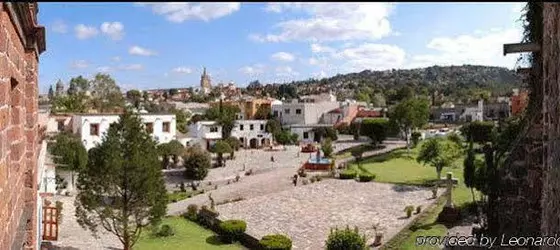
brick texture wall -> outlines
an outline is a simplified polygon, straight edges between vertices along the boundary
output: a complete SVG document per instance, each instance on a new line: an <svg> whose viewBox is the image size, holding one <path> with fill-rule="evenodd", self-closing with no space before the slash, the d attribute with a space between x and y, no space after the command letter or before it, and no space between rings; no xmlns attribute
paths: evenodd
<svg viewBox="0 0 560 250"><path fill-rule="evenodd" d="M37 119L38 99L38 57L41 49L37 50L29 48L29 40L27 50L17 30L26 32L31 29L23 27L22 15L28 15L34 26L31 30L36 31L36 4L20 3L14 4L0 3L0 202L0 249L8 249L12 247L28 249L36 249L37 241L36 237L37 167L37 160L39 148L39 143ZM28 216L21 218L27 210ZM14 15L16 11L21 14Z"/></svg>

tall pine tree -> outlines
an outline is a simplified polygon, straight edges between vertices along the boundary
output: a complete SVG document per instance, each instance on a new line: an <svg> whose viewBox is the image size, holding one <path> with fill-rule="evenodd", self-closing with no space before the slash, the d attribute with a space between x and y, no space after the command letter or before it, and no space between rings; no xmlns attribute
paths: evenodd
<svg viewBox="0 0 560 250"><path fill-rule="evenodd" d="M166 212L167 198L156 147L156 143L146 131L137 115L127 111L120 118L119 122L111 125L101 144L90 150L87 168L80 173L77 186L79 191L76 200L76 215L78 222L83 228L90 229L95 236L99 225L106 230L117 236L122 243L125 250L131 249L138 239L143 228L151 224L159 223Z"/></svg>

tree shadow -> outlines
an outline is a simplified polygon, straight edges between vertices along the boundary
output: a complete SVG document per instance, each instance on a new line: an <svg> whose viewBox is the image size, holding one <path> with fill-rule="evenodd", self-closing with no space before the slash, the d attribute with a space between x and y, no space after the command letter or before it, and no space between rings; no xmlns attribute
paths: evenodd
<svg viewBox="0 0 560 250"><path fill-rule="evenodd" d="M396 192L409 192L421 190L423 189L417 186L406 185L402 185L398 184L399 185L394 185L392 186L392 190Z"/></svg>
<svg viewBox="0 0 560 250"><path fill-rule="evenodd" d="M206 243L213 245L219 246L222 245L228 245L228 244L221 241L218 235L213 235L206 238Z"/></svg>
<svg viewBox="0 0 560 250"><path fill-rule="evenodd" d="M415 224L410 227L410 230L414 232L414 231L421 230L429 230L435 225L439 225L439 223L435 222L431 222L433 223L421 224Z"/></svg>
<svg viewBox="0 0 560 250"><path fill-rule="evenodd" d="M412 218L413 217L402 216L397 218L399 220L404 220Z"/></svg>

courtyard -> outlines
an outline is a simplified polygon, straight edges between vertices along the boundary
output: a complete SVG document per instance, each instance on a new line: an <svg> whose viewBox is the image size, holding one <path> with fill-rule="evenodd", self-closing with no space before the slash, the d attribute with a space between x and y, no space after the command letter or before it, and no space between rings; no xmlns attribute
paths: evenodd
<svg viewBox="0 0 560 250"><path fill-rule="evenodd" d="M352 180L326 179L312 184L298 186L292 189L237 202L221 205L216 207L221 219L241 219L247 221L247 233L257 238L268 234L279 233L288 235L293 240L293 249L322 249L332 227L356 226L367 236L369 245L373 242L374 232L371 227L378 222L384 233L384 240L389 239L393 236L413 218L405 218L404 207L409 205L426 207L433 201L430 190L416 187L404 187L391 184L384 184L372 182L362 183Z"/></svg>

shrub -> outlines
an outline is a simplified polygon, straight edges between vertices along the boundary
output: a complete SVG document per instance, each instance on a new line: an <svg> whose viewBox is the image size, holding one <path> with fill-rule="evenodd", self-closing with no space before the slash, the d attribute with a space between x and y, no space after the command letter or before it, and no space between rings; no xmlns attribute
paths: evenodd
<svg viewBox="0 0 560 250"><path fill-rule="evenodd" d="M186 192L185 184L186 183L182 182L180 184L180 191L182 192Z"/></svg>
<svg viewBox="0 0 560 250"><path fill-rule="evenodd" d="M309 184L309 180L307 179L302 179L302 184L305 185Z"/></svg>
<svg viewBox="0 0 560 250"><path fill-rule="evenodd" d="M244 173L246 174L244 175L248 176L252 174L254 172L252 171L254 170L250 169Z"/></svg>
<svg viewBox="0 0 560 250"><path fill-rule="evenodd" d="M346 169L339 174L339 178L342 179L355 179L357 174L355 170L350 169Z"/></svg>
<svg viewBox="0 0 560 250"><path fill-rule="evenodd" d="M307 174L303 168L301 168L299 169L297 175L298 173L299 177L305 177L303 178L307 177Z"/></svg>
<svg viewBox="0 0 560 250"><path fill-rule="evenodd" d="M406 213L406 217L409 218L410 218L414 210L414 206L410 205L408 206L406 206L404 210Z"/></svg>
<svg viewBox="0 0 560 250"><path fill-rule="evenodd" d="M347 225L346 229L331 229L331 231L326 242L326 250L363 250L367 249L366 246L366 242L365 235L361 235L356 227L353 231Z"/></svg>
<svg viewBox="0 0 560 250"><path fill-rule="evenodd" d="M242 220L227 220L222 222L219 226L224 243L231 243L236 240L238 240L245 231L246 229L246 222Z"/></svg>
<svg viewBox="0 0 560 250"><path fill-rule="evenodd" d="M322 177L320 176L315 176L316 178L317 183L318 182L322 180Z"/></svg>
<svg viewBox="0 0 560 250"><path fill-rule="evenodd" d="M188 219L192 221L196 221L198 212L198 206L195 204L191 204L187 206L186 219Z"/></svg>
<svg viewBox="0 0 560 250"><path fill-rule="evenodd" d="M421 133L419 132L412 132L411 135L412 146L415 147L417 146L421 137Z"/></svg>
<svg viewBox="0 0 560 250"><path fill-rule="evenodd" d="M374 174L361 174L358 176L358 180L361 182L369 182L375 179L376 175Z"/></svg>
<svg viewBox="0 0 560 250"><path fill-rule="evenodd" d="M315 178L313 177L308 180L312 183L316 182L315 181Z"/></svg>
<svg viewBox="0 0 560 250"><path fill-rule="evenodd" d="M419 214L421 212L422 208L422 206L420 205L416 207L416 213Z"/></svg>
<svg viewBox="0 0 560 250"><path fill-rule="evenodd" d="M161 226L157 233L157 236L160 237L164 237L173 236L175 233L173 229L170 225L165 224Z"/></svg>
<svg viewBox="0 0 560 250"><path fill-rule="evenodd" d="M259 242L263 249L268 250L291 250L292 246L292 242L290 238L284 235L276 234L272 235L267 235L263 237L262 238Z"/></svg>

